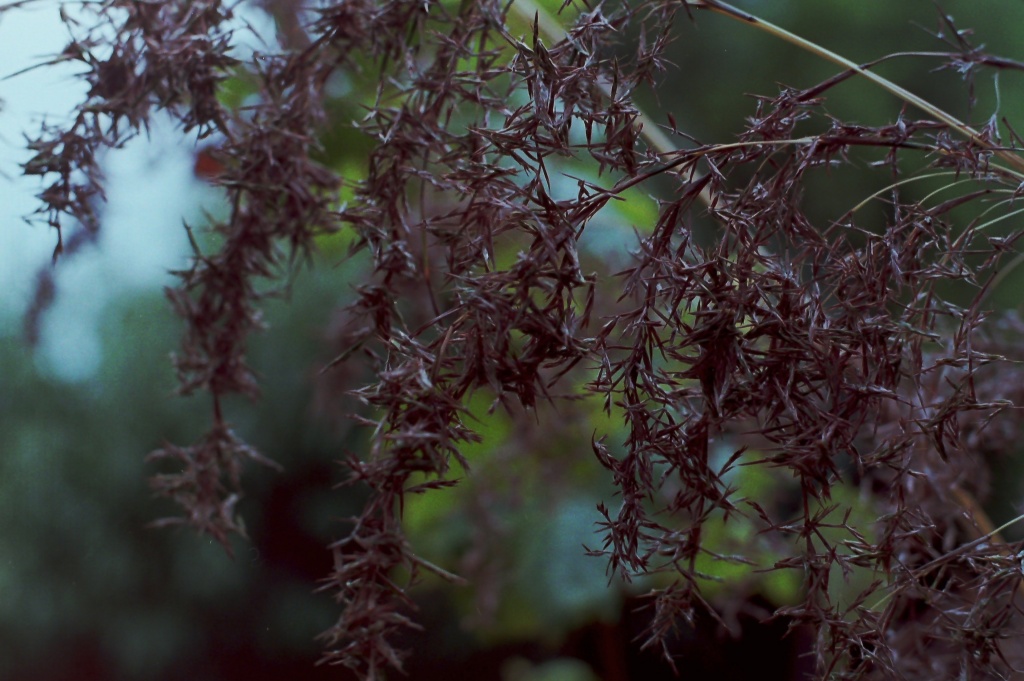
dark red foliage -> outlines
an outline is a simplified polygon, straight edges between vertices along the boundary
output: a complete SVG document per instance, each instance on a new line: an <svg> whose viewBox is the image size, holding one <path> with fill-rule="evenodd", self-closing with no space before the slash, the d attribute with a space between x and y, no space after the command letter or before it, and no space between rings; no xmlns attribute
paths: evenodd
<svg viewBox="0 0 1024 681"><path fill-rule="evenodd" d="M401 525L405 497L446 487L462 443L479 440L466 402L481 390L508 410L542 410L560 402L559 389L580 381L629 427L625 443L592 440L596 464L610 472L620 496L596 512L604 543L595 550L622 579L670 572L673 585L653 593L647 644L661 644L680 621L718 616L699 588L706 524L714 518L746 515L785 553L769 570L796 570L804 600L775 614L816 631L817 671L833 678L984 678L1013 675L1020 642L1017 548L1002 543L974 499L986 491L983 451L1000 451L1020 436L1018 420L997 417L1020 392L1020 371L1001 360L1021 334L1017 319L990 324L986 301L997 267L1020 233L991 237L981 216L993 195L1015 198L1024 179L1024 156L1000 142L996 123L976 131L934 111L893 111L890 124L871 127L835 119L822 108L830 89L864 69L850 67L816 86L762 97L739 139L718 144L670 143L635 103L639 87L661 87L667 44L706 9L757 27L761 20L717 1L580 3L573 21L526 12L533 34L516 35L510 12L523 24L522 3L352 0L320 3L305 30L291 22L284 50L241 66L229 56L228 5L215 0L154 2L109 0L88 6L116 37L109 45L91 33L72 42L60 58L80 62L91 89L70 128L44 128L24 172L52 178L39 212L59 230L66 218L95 231L94 198L102 196L98 158L164 109L190 128L224 135L210 178L225 189L232 209L215 252L197 252L169 296L186 329L176 362L182 393L206 391L213 399L212 430L192 447L169 445L151 457L175 462L175 472L155 477L155 489L184 507L183 522L223 542L242 525L235 516L242 462L265 459L233 434L221 411L224 396L257 394L257 380L245 357L248 336L260 328L261 281L286 279L292 266L316 251L315 236L348 226L373 264L345 314L338 365L358 356L374 368L371 384L344 386L364 407L356 417L370 432L366 450L346 460L351 479L374 493L348 535L331 546L335 568L324 583L343 609L337 624L324 634L325 661L347 665L369 680L402 663L394 635L414 623L406 591L423 569L459 581L414 553ZM364 179L344 180L314 161L325 122L325 84L340 69L380 85L358 128L374 144ZM593 218L627 189L656 178L664 184L658 221L644 227L628 265L615 275L592 271L579 245ZM888 214L882 226L854 211L826 223L807 215L807 178L867 157L893 185L878 195ZM799 486L796 517L781 514L767 499L742 497L725 479L740 464L785 469ZM968 189L946 202L903 200L903 167L952 169ZM227 111L216 98L218 83L243 66L259 82L259 103L242 111ZM1020 68L1019 63L983 54L956 30L945 61L953 69ZM855 526L832 492L840 484L857 484L880 515L872 527ZM551 179L570 159L593 163L604 182L579 180L575 197L557 197ZM828 584L856 570L871 570L876 580L851 602L834 603ZM338 209L335 200L342 181L354 187L354 199ZM724 444L736 452L722 465L709 451ZM977 209L978 220L962 225L962 209Z"/></svg>

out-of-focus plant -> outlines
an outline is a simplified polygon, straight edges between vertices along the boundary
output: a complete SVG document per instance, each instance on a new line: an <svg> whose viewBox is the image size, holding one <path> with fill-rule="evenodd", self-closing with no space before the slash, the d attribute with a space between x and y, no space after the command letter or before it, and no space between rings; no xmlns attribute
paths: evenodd
<svg viewBox="0 0 1024 681"><path fill-rule="evenodd" d="M230 395L256 396L259 384L246 356L248 337L262 327L260 303L340 235L370 263L337 327L338 356L323 382L366 429L366 448L345 457L351 483L369 487L371 500L336 544L326 585L342 607L338 622L324 634L326 662L346 664L368 679L402 666L396 633L414 626L408 589L425 572L458 584L465 579L414 549L417 529L445 515L416 501L450 496L472 513L461 542L465 578L491 575L505 513L536 513L578 527L580 498L542 499L530 493L529 477L587 476L571 464L545 462L535 439L552 438L596 401L608 421L588 438L566 438L563 446L590 451L615 493L596 503L600 536L588 546L623 581L644 586L654 607L647 644L661 644L680 622L711 614L728 626L725 603L741 583L774 595L777 615L814 630L818 673L838 678L1007 676L1019 663L1018 587L1021 563L976 502L988 484L980 452L1005 450L1020 436L1014 421L987 427L1014 398L1020 375L1008 359L1018 328L1014 318L988 324L991 292L1012 268L1024 164L1013 122L994 116L974 126L875 72L893 59L926 58L969 79L981 70L1024 70L1020 62L987 54L941 10L935 49L856 63L747 12L717 0L565 3L559 9L531 2L324 1L300 16L285 2L268 2L283 27L281 49L241 63L231 55L230 6L215 0L153 3L106 0L83 5L62 59L79 63L90 90L69 127L44 128L24 171L47 179L39 214L60 232L66 223L94 233L99 153L144 130L153 111L166 110L186 128L223 136L215 161L231 213L212 227L216 245L196 248L169 297L186 330L175 364L183 394L208 393L213 417L207 434L192 445L168 445L150 456L174 469L154 477L154 487L184 509L176 519L224 543L245 529L236 512L245 462L271 463L231 427L223 406ZM737 36L761 31L836 69L825 81L762 95L738 138L696 141L672 114L639 109L638 94L672 87L668 45L704 21L703 13L733 20ZM366 163L328 164L330 89L341 79L372 89L355 126L366 142ZM825 107L831 93L852 79L864 80L895 98L883 124L861 124ZM875 177L881 189L851 197L848 211L822 217L811 212L815 191L843 191L830 177L852 169ZM502 479L501 456L527 461L537 452L536 465L517 468L523 480ZM231 107L231 77L249 83L251 96ZM514 424L501 444L487 431L500 417ZM464 498L448 488L480 471ZM542 435L529 421L561 424Z"/></svg>

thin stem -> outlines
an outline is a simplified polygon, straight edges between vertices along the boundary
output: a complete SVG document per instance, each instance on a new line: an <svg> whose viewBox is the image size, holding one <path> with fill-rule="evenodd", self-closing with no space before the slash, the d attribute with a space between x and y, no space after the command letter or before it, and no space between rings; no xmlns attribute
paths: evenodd
<svg viewBox="0 0 1024 681"><path fill-rule="evenodd" d="M901 179L871 194L861 201L847 212L843 217L843 219L859 211L873 200L901 186L921 180L944 176L953 176L957 174L956 171L944 171L940 172L918 175Z"/></svg>
<svg viewBox="0 0 1024 681"><path fill-rule="evenodd" d="M949 126L974 143L994 153L1001 159L1018 169L1013 175L1024 180L1024 159L1007 149L996 147L976 130L940 108L891 81L844 57L800 36L719 0L689 0L688 4L713 11L728 17L754 26L789 43L852 71L875 83L884 89Z"/></svg>

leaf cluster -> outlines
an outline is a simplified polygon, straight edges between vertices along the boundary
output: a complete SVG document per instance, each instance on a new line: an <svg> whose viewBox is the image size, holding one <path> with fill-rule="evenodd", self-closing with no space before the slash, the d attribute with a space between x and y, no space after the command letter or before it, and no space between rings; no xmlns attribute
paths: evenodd
<svg viewBox="0 0 1024 681"><path fill-rule="evenodd" d="M344 317L337 364L363 362L374 374L366 386L346 386L369 433L366 450L345 460L351 480L373 491L348 535L331 546L335 567L324 583L343 608L338 622L324 634L326 662L346 664L370 680L402 664L395 635L413 626L408 588L424 570L458 583L462 579L416 555L401 523L407 497L453 486L453 464L470 469L460 447L480 439L468 401L489 394L493 409L540 411L582 395L559 392L578 383L627 429L623 443L593 437L594 461L611 475L619 496L598 508L602 542L593 549L624 580L667 574L669 585L655 590L647 645L661 645L679 623L718 610L702 593L702 563L754 563L760 571L794 571L802 583L802 599L774 613L815 631L818 672L832 678L1008 677L1022 664L1007 641L1019 636L1019 560L973 501L987 488L981 450L1003 448L1018 436L1015 422L991 420L1011 405L1020 377L1011 356L1019 321L992 326L985 302L1020 231L996 232L1002 220L1014 217L1024 175L1019 136L995 118L976 129L861 66L718 0L565 3L557 19L530 2L322 2L298 43L244 65L229 56L228 8L218 1L149 3L108 0L92 7L115 37L75 39L61 57L83 63L90 91L69 128L45 128L24 171L58 179L40 195L47 220L59 229L66 216L95 231L92 197L100 195L98 152L143 129L152 111L167 110L189 128L222 133L220 183L232 206L213 252L197 251L169 296L186 330L176 362L182 393L205 391L213 397L212 429L194 446L170 445L151 455L180 467L154 479L155 490L184 506L182 521L222 541L242 528L235 516L242 462L265 459L233 434L220 406L224 396L258 392L245 352L248 336L260 328L261 282L283 280L317 247L317 237L345 227L372 263ZM729 142L700 143L637 108L638 92L664 87L671 39L692 29L700 11L723 15L743 30L764 30L839 65L840 72L819 84L759 97L743 133ZM343 178L316 161L330 78L340 70L378 84L357 130L374 144L361 178ZM636 249L623 271L609 274L581 247L596 218L631 189L662 182L656 222L637 226ZM808 182L848 165L883 177L885 188L824 223L806 211ZM849 78L867 78L906 102L887 124L873 127L834 117L825 107L829 93ZM784 557L761 566L755 556L722 556L707 546L706 527L742 516ZM739 465L782 469L797 482L795 514L784 515L764 498L748 498L728 480ZM985 56L945 14L939 16L955 39L931 56L955 71L1021 68L1014 60ZM229 111L216 98L218 83L240 67L258 83L257 104ZM878 515L871 527L855 522L849 499L833 492L854 484ZM850 599L837 599L833 582L860 576L865 586ZM580 164L592 170L567 195L557 178ZM912 182L939 178L947 184L923 196L910 191ZM711 455L717 446L734 452L722 462ZM881 223L865 206L883 206Z"/></svg>

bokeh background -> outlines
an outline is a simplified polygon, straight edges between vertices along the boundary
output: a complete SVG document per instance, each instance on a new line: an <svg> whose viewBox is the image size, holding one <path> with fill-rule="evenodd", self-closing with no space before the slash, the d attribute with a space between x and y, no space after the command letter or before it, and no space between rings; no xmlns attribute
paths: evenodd
<svg viewBox="0 0 1024 681"><path fill-rule="evenodd" d="M348 678L342 669L313 666L320 652L315 638L337 615L329 594L315 592L332 565L326 545L343 535L364 498L359 488L335 488L345 475L337 461L364 448L365 435L341 416L348 408L339 392L360 370L320 375L337 350L333 343L340 311L366 263L345 257L348 235L325 238L315 265L299 274L288 297L266 303L269 330L252 340L251 358L262 379L262 400L230 404L230 417L240 435L283 466L284 472L250 468L241 508L252 542L236 542L233 560L216 544L187 532L146 527L174 510L149 492L146 454L166 442L189 443L203 432L208 416L205 400L177 398L171 362L181 331L162 293L189 256L183 220L198 227L226 211L219 191L195 171L199 145L159 118L151 134L105 156L108 195L101 238L53 269L54 300L40 320L38 343L26 343L26 318L56 240L44 225L23 222L41 186L20 176L25 134L62 119L85 90L68 67L54 65L0 80L0 615L0 679L192 679L196 681ZM415 591L424 632L409 633L409 679L475 678L511 681L671 678L656 650L641 651L635 640L647 625L641 595L652 583L609 584L602 559L585 557L585 547L598 547L596 503L614 503L610 482L593 460L589 440L596 429L621 442L621 424L607 423L597 406L584 402L534 421L499 414L480 418L485 441L466 450L474 471L463 486L414 501L405 518L415 546L436 563L477 575L476 589L456 588L428 579ZM737 22L698 12L696 24L678 19L671 68L656 91L641 93L641 103L658 121L671 111L680 129L704 142L732 140L755 109L754 94L774 96L781 84L804 88L835 74L835 67ZM707 586L711 598L730 589L727 636L706 620L682 629L670 642L685 678L798 678L806 669L806 632L786 633L786 622L758 626L757 617L798 596L795 582L748 573L720 574L727 583ZM931 1L739 0L735 4L856 61L867 61L892 52L943 49L934 32L945 30ZM933 70L938 61L906 56L884 64L878 71L971 123L983 124L994 115L1018 121L1023 110L1021 72L978 73L972 110L961 73ZM0 78L44 60L69 42L55 2L46 1L0 14ZM353 73L334 81L324 163L357 178L369 146L349 124L374 88ZM589 257L614 271L631 242L655 219L656 182L600 216L584 243ZM942 7L991 52L1024 61L1019 35L1024 16L1021 3L946 0ZM806 198L810 214L827 221L886 183L865 163L817 177ZM868 83L852 80L829 93L827 111L847 120L879 125L897 118L902 104ZM272 48L275 22L263 9L240 7L238 57ZM1003 456L990 509L997 521L1012 517L1020 498L1018 457ZM1013 274L990 298L996 307L1018 307L1021 279ZM751 473L737 484L786 492L785 479ZM736 522L709 542L751 542L753 529ZM227 82L225 101L244 104L247 89L241 80ZM564 170L595 177L582 164Z"/></svg>

